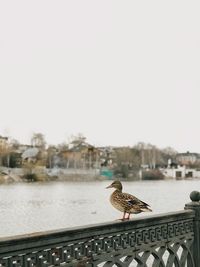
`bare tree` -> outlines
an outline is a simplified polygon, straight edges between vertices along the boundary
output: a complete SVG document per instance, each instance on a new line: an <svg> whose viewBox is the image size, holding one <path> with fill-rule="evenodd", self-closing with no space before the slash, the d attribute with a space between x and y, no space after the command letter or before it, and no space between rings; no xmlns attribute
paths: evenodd
<svg viewBox="0 0 200 267"><path fill-rule="evenodd" d="M31 139L31 145L35 147L36 145L36 147L45 148L46 143L44 135L41 133L34 133Z"/></svg>
<svg viewBox="0 0 200 267"><path fill-rule="evenodd" d="M57 148L54 146L50 145L47 150L47 164L46 164L49 169L50 167L50 169L54 167L54 157L56 156L57 152Z"/></svg>
<svg viewBox="0 0 200 267"><path fill-rule="evenodd" d="M78 145L84 143L85 142L87 138L81 133L76 134L78 135L72 135L71 138L71 142L69 142L75 145Z"/></svg>
<svg viewBox="0 0 200 267"><path fill-rule="evenodd" d="M0 165L3 165L3 158L8 155L10 148L9 149L8 137L6 137L0 136ZM9 163L7 164L6 165L6 166L10 164Z"/></svg>

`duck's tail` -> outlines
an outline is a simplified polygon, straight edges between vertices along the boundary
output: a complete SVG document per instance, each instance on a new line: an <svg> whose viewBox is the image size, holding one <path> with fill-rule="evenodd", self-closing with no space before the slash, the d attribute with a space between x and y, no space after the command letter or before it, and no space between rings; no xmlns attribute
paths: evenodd
<svg viewBox="0 0 200 267"><path fill-rule="evenodd" d="M140 209L144 212L153 212L151 211L153 210L148 207L144 207L146 208L142 208Z"/></svg>

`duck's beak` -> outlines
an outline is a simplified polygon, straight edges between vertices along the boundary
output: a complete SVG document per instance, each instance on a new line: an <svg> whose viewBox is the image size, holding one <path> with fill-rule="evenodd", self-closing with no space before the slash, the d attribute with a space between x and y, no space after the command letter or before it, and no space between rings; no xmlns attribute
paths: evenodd
<svg viewBox="0 0 200 267"><path fill-rule="evenodd" d="M111 188L112 188L112 184L108 186L107 185L106 189Z"/></svg>

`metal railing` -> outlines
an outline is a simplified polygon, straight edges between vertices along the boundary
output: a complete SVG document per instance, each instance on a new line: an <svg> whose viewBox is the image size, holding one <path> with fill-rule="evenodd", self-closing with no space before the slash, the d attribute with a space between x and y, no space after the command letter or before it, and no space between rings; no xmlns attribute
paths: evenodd
<svg viewBox="0 0 200 267"><path fill-rule="evenodd" d="M200 194L194 191L191 195L191 203L186 204L185 209L181 211L146 217L142 217L128 221L122 222L109 222L109 223L51 231L6 238L0 238L0 266L11 267L21 267L66 266L70 267L99 266L108 266L121 267L125 266L136 267L200 267Z"/></svg>

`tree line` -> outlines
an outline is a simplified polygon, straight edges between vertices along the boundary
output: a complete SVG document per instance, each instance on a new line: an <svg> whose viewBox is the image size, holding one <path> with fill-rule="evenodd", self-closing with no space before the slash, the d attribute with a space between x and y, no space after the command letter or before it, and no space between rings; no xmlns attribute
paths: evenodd
<svg viewBox="0 0 200 267"><path fill-rule="evenodd" d="M159 167L167 166L169 158L173 161L177 153L173 148L169 147L162 149L148 143L140 142L133 146L119 147L96 147L95 154L99 150L99 155L98 162L101 167L108 167L113 168L116 172L119 171L119 172L123 170L124 172L137 170L142 167L144 168L147 167L151 169L155 169ZM52 168L54 163L53 160L61 151L65 151L69 150L71 145L75 146L86 143L86 138L83 134L79 134L71 137L69 141L56 145L48 145L45 139L45 136L41 133L34 133L31 138L31 143L26 147L35 147L39 148L40 152L37 157L37 160L47 167ZM0 166L15 167L18 165L20 148L24 144L20 144L16 139L10 139L0 143ZM63 167L67 167L68 163L64 162L63 158ZM95 159L91 159L97 161L97 156ZM78 166L78 164L74 164L74 166ZM93 163L90 167L95 165Z"/></svg>

